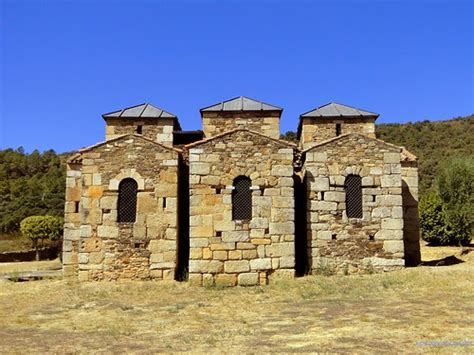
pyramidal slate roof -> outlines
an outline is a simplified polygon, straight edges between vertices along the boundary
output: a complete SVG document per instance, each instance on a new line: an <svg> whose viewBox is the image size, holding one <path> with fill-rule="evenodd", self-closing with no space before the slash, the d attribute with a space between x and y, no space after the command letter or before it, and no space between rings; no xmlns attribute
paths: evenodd
<svg viewBox="0 0 474 355"><path fill-rule="evenodd" d="M272 105L243 96L242 96L224 101L220 103L209 106L201 109L200 112L205 112L228 111L283 111L283 109L279 107Z"/></svg>
<svg viewBox="0 0 474 355"><path fill-rule="evenodd" d="M130 107L116 111L108 113L102 115L103 118L174 118L178 118L175 115L153 105L148 103L144 103L142 104Z"/></svg>
<svg viewBox="0 0 474 355"><path fill-rule="evenodd" d="M352 118L361 117L368 117L377 118L380 114L359 109L349 106L336 103L329 103L315 109L300 115L301 118L310 117L315 117L322 118L329 117L333 118L338 117L354 117Z"/></svg>

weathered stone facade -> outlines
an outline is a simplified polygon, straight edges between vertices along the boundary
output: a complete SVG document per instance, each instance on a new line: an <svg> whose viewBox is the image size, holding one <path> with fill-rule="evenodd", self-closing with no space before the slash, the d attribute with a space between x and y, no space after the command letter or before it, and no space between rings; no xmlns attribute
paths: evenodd
<svg viewBox="0 0 474 355"><path fill-rule="evenodd" d="M80 151L79 155L71 160L67 172L66 206L63 256L64 270L66 274L77 272L80 280L116 279L123 278L139 279L158 278L169 278L173 279L177 261L177 246L178 226L177 222L178 194L178 151L136 135L125 135ZM117 204L119 184L125 178L135 179L138 186L136 210L136 221L132 223L117 223Z"/></svg>
<svg viewBox="0 0 474 355"><path fill-rule="evenodd" d="M375 139L374 130L375 114L336 104L326 105L300 117L299 146L278 139L281 108L240 96L201 110L205 138L183 146L173 139L175 133L183 134L176 116L149 104L144 104L106 114L106 141L81 150L68 161L63 252L64 275L76 275L81 280L152 279L187 279L194 285L248 286L265 284L277 277L293 277L297 273L331 271L345 273L384 270L419 264L418 206L418 178L416 158L404 149ZM354 201L347 181L350 177L358 177ZM355 200L361 215L348 217L349 205L354 206ZM334 120L343 123L335 131Z"/></svg>
<svg viewBox="0 0 474 355"><path fill-rule="evenodd" d="M275 111L265 111L263 112L203 112L202 114L203 130L206 137L211 137L218 134L224 133L230 130L238 128L246 128L253 131L261 133L271 138L278 139L280 136L280 116L281 112Z"/></svg>
<svg viewBox="0 0 474 355"><path fill-rule="evenodd" d="M189 281L195 284L253 285L266 284L270 275L293 276L295 260L294 239L294 210L293 165L296 146L244 129L237 129L189 146L190 212L190 246ZM252 201L252 212L250 220L232 220L232 193L235 177L246 176L251 179Z"/></svg>
<svg viewBox="0 0 474 355"><path fill-rule="evenodd" d="M368 118L351 118L349 122L343 118L328 119L326 118L302 118L301 123L301 145L302 149L307 149L330 138L336 137L336 125L340 124L340 134L351 133L359 133L370 137L375 138L375 128L374 119Z"/></svg>
<svg viewBox="0 0 474 355"><path fill-rule="evenodd" d="M351 271L369 266L378 267L395 267L404 265L402 188L401 169L401 149L370 137L354 133L350 133L327 141L311 148L305 152L306 157L304 167L306 180L308 208L307 222L309 262L312 271L327 267ZM362 218L348 218L346 211L346 201L345 180L350 173L361 177L362 187Z"/></svg>

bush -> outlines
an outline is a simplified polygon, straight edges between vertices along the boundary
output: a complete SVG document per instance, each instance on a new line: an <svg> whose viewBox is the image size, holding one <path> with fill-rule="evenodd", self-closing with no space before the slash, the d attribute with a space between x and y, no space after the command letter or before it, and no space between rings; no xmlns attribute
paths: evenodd
<svg viewBox="0 0 474 355"><path fill-rule="evenodd" d="M474 160L466 158L457 158L448 163L441 171L438 176L437 185L440 197L443 203L443 208L447 224L453 234L454 242L461 245L468 245L471 240L474 224Z"/></svg>
<svg viewBox="0 0 474 355"><path fill-rule="evenodd" d="M57 240L61 238L63 227L63 219L59 217L49 216L31 216L23 219L20 224L20 230L23 235L31 240L36 251L36 260L39 260L38 241L46 239Z"/></svg>
<svg viewBox="0 0 474 355"><path fill-rule="evenodd" d="M422 239L433 245L448 245L453 244L452 235L448 228L443 207L442 200L436 192L430 192L422 198L419 205L420 217L420 230Z"/></svg>

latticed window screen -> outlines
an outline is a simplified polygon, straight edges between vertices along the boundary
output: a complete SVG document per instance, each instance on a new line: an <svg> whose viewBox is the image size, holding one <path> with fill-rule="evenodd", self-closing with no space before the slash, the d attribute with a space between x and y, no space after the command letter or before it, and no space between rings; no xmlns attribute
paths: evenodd
<svg viewBox="0 0 474 355"><path fill-rule="evenodd" d="M251 181L248 177L243 176L237 177L234 181L234 189L232 193L232 212L233 220L250 220L252 217L252 200Z"/></svg>
<svg viewBox="0 0 474 355"><path fill-rule="evenodd" d="M118 222L135 222L136 218L137 194L137 190L138 186L136 181L130 178L126 178L120 182L119 186L118 207Z"/></svg>
<svg viewBox="0 0 474 355"><path fill-rule="evenodd" d="M348 218L363 218L362 205L362 194L361 177L357 175L347 175L345 182L345 188L346 196L345 200L346 204L346 212Z"/></svg>

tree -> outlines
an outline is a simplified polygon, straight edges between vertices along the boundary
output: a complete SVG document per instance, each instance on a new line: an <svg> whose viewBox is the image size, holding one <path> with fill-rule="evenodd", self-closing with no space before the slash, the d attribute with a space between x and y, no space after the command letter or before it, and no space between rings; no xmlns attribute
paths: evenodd
<svg viewBox="0 0 474 355"><path fill-rule="evenodd" d="M22 234L32 240L33 246L36 252L36 260L39 260L39 256L38 241L46 239L57 240L61 237L63 228L63 219L59 217L49 216L31 216L23 219L20 224L20 230Z"/></svg>
<svg viewBox="0 0 474 355"><path fill-rule="evenodd" d="M474 160L467 158L458 158L452 160L440 170L437 180L437 185L440 197L442 201L447 224L453 233L456 244L467 245L471 242L474 223Z"/></svg>
<svg viewBox="0 0 474 355"><path fill-rule="evenodd" d="M452 234L447 225L442 200L436 192L430 192L421 199L419 207L420 215L420 230L422 239L433 245L447 245L452 244Z"/></svg>

